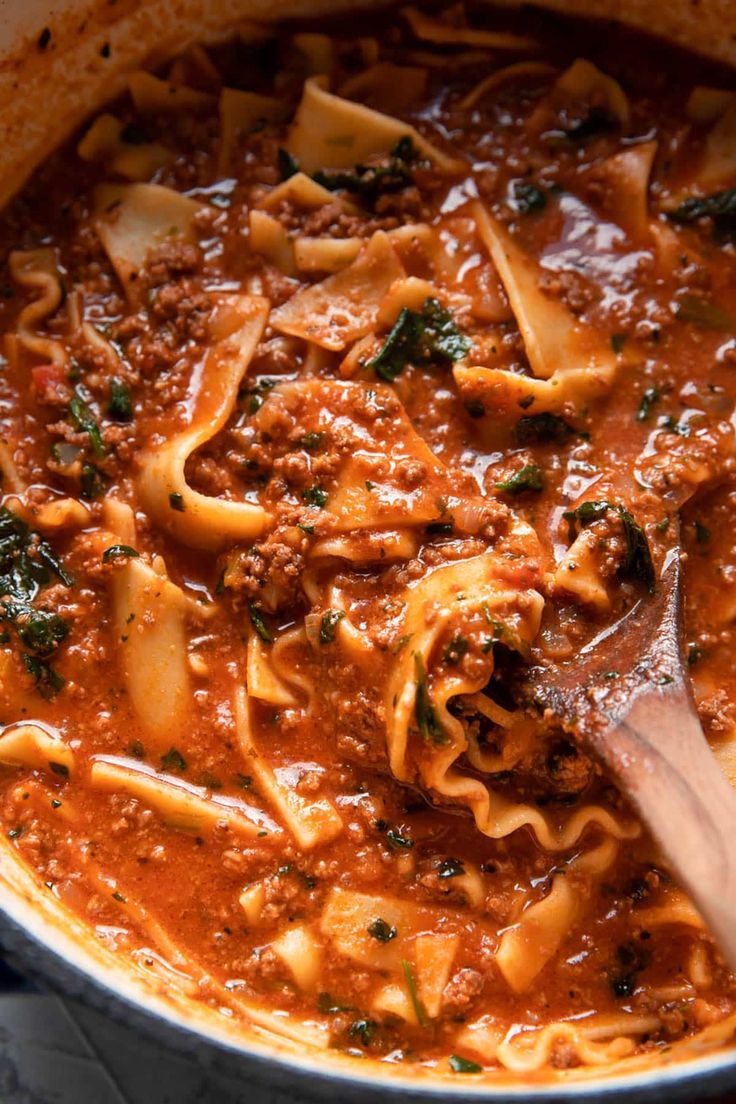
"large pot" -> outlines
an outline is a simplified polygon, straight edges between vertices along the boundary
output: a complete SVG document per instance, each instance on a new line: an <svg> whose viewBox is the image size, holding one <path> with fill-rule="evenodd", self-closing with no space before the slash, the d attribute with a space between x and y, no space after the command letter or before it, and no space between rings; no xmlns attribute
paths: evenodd
<svg viewBox="0 0 736 1104"><path fill-rule="evenodd" d="M477 1096L495 1101L605 1100L623 1096L628 1101L703 1100L715 1092L736 1091L736 1049L709 1050L697 1043L683 1044L676 1056L651 1060L637 1059L597 1078L589 1072L522 1084L501 1076L493 1085L466 1083L456 1093L448 1082L417 1073L410 1079L399 1067L306 1051L255 1028L236 1028L214 1012L141 977L124 958L108 951L51 895L40 890L5 839L0 836L0 939L31 971L70 994L77 995L177 1049L197 1054L207 1066L234 1068L245 1078L321 1099L330 1094L341 1100L385 1099L387 1094L451 1101ZM238 20L302 16L351 8L351 0L75 0L0 0L0 204L16 191L43 157L95 108L122 90L127 70L171 56L192 40L206 41L222 37ZM537 0L544 8L622 20L686 45L720 61L736 65L736 4L729 0L553 0ZM519 0L498 0L516 6Z"/></svg>

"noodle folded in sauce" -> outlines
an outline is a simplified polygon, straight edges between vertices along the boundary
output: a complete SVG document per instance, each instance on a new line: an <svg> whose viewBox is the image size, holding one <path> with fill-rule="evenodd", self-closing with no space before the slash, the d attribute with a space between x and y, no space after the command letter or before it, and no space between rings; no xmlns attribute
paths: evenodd
<svg viewBox="0 0 736 1104"><path fill-rule="evenodd" d="M146 973L232 1017L306 1045L448 1074L541 1073L667 1055L676 1041L726 1044L736 1023L736 981L622 796L572 735L521 701L515 687L527 664L567 659L657 586L658 549L679 508L685 548L687 646L700 717L726 772L734 772L736 583L734 449L736 342L736 93L728 73L697 77L698 64L650 43L541 18L533 31L460 6L433 14L407 8L378 37L368 21L264 30L211 49L192 47L162 74L131 73L128 91L47 162L4 214L0 466L0 821L13 849L49 892Z"/></svg>

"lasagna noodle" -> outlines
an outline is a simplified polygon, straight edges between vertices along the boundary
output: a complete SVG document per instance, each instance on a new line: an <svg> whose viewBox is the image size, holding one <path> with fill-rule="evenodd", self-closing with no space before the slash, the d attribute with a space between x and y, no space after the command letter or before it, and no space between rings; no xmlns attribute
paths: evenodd
<svg viewBox="0 0 736 1104"><path fill-rule="evenodd" d="M85 319L85 305L82 291L77 288L68 297L68 308L70 327L73 333L80 336L84 341L90 352L95 359L101 358L112 377L118 377L123 374L124 366L120 355L109 340L91 323Z"/></svg>
<svg viewBox="0 0 736 1104"><path fill-rule="evenodd" d="M168 578L163 558L155 557L151 563L137 557L126 557L114 567L109 581L112 609L112 619L120 664L132 709L149 742L161 753L170 746L172 735L185 730L192 703L187 631L189 623L205 620L212 611L194 601ZM105 504L105 517L111 534L110 545L118 541L132 548L137 543L133 512L126 504L109 498Z"/></svg>
<svg viewBox="0 0 736 1104"><path fill-rule="evenodd" d="M438 520L438 501L444 501L447 514L458 501L456 481L415 430L392 389L385 384L317 379L304 379L275 385L251 422L257 430L272 439L283 438L286 426L299 426L313 433L328 433L334 424L343 424L353 432L357 446L341 460L324 508L332 523L330 536L316 542L310 554L315 559L330 555L348 559L370 559L401 558L417 545L411 532ZM423 480L414 487L405 486L400 473L409 460L422 464ZM370 554L372 536L381 538ZM374 414L380 410L385 416L377 419ZM305 419L305 409L314 412Z"/></svg>
<svg viewBox="0 0 736 1104"><path fill-rule="evenodd" d="M93 123L77 146L78 156L85 161L103 164L110 174L122 176L131 181L138 182L148 181L158 171L171 163L174 156L171 150L157 142L130 142L125 140L126 126L111 113L103 113Z"/></svg>
<svg viewBox="0 0 736 1104"><path fill-rule="evenodd" d="M128 88L137 112L141 114L157 115L181 112L195 113L209 110L214 105L214 97L212 93L161 79L143 70L137 70L128 76Z"/></svg>
<svg viewBox="0 0 736 1104"><path fill-rule="evenodd" d="M259 341L268 316L268 301L258 297L228 296L218 302L211 323L212 343L204 359L194 390L194 410L189 428L173 436L162 446L150 451L144 456L139 483L141 499L149 513L163 529L187 546L215 551L230 542L251 540L258 536L268 520L266 512L258 505L209 497L191 489L186 482L185 465L190 455L224 426L235 406L240 385Z"/></svg>
<svg viewBox="0 0 736 1104"><path fill-rule="evenodd" d="M461 109L466 110L474 108L485 96L501 87L506 83L517 80L524 81L528 80L541 81L556 73L556 68L548 63L531 61L526 61L513 64L491 73L480 81L460 102Z"/></svg>
<svg viewBox="0 0 736 1104"><path fill-rule="evenodd" d="M335 951L364 968L370 968L393 980L373 998L373 1010L383 1014L398 1015L406 1021L416 1023L416 1017L407 984L405 962L409 964L423 1010L431 1020L439 1015L443 990L448 981L459 943L459 934L450 931L438 932L439 910L384 894L374 896L336 887L329 892L320 920L320 929ZM370 934L371 925L379 918L396 934L390 941L381 943Z"/></svg>
<svg viewBox="0 0 736 1104"><path fill-rule="evenodd" d="M251 707L247 691L240 687L235 692L235 707L236 729L241 752L249 770L256 777L259 787L277 811L281 819L292 834L301 848L308 850L333 839L343 830L342 820L333 804L326 798L309 801L300 795L293 787L282 782L255 745L250 714Z"/></svg>
<svg viewBox="0 0 736 1104"><path fill-rule="evenodd" d="M710 123L700 157L694 161L692 177L687 190L694 195L712 193L729 185L733 180L736 169L736 155L734 148L736 137L736 98L730 93L714 89L700 90L700 95L695 99L696 88L689 102L689 110L699 123Z"/></svg>
<svg viewBox="0 0 736 1104"><path fill-rule="evenodd" d="M220 95L219 105L220 123L220 146L218 162L218 171L223 176L232 160L239 134L251 132L260 128L267 123L283 120L285 113L283 101L277 98L231 88L223 88Z"/></svg>
<svg viewBox="0 0 736 1104"><path fill-rule="evenodd" d="M501 937L496 955L496 961L505 981L516 994L527 991L548 962L556 955L573 928L581 919L585 912L585 903L595 879L599 879L614 863L618 850L618 840L607 838L593 850L578 855L555 874L548 894L525 909L515 924L505 930Z"/></svg>
<svg viewBox="0 0 736 1104"><path fill-rule="evenodd" d="M18 495L23 493L25 489L25 484L21 477L14 459L14 451L7 440L0 438L0 479L2 483L3 490Z"/></svg>
<svg viewBox="0 0 736 1104"><path fill-rule="evenodd" d="M57 311L62 302L63 294L62 280L54 250L46 246L35 250L11 252L7 263L12 277L24 290L37 293L35 299L24 307L19 313L16 324L16 334L21 347L38 358L65 367L68 359L62 342L36 332L42 323Z"/></svg>
<svg viewBox="0 0 736 1104"><path fill-rule="evenodd" d="M316 697L316 688L310 675L303 670L298 653L305 651L307 644L307 636L304 626L297 625L279 634L277 638L269 643L264 642L254 628L249 632L246 656L246 683L249 696L271 705L298 708L304 717L309 715Z"/></svg>
<svg viewBox="0 0 736 1104"><path fill-rule="evenodd" d="M623 130L628 130L631 119L630 105L626 94L618 81L603 72L594 64L583 58L578 58L559 77L552 88L550 98L555 107L561 106L571 102L585 105L595 103L609 112L616 119Z"/></svg>
<svg viewBox="0 0 736 1104"><path fill-rule="evenodd" d="M535 261L523 253L508 230L478 202L473 207L479 233L495 264L517 320L533 375L529 377L501 370L474 366L456 365L454 373L459 389L470 398L480 397L489 409L505 412L558 412L570 404L579 409L587 402L603 395L612 384L616 370L616 359L608 340L578 320L560 300L545 295L539 287L541 271Z"/></svg>
<svg viewBox="0 0 736 1104"><path fill-rule="evenodd" d="M336 204L347 213L357 214L359 208L339 193L334 193L301 171L295 173L268 191L258 204L258 208L268 211L276 211L283 205L287 204L306 211L319 209L327 204Z"/></svg>
<svg viewBox="0 0 736 1104"><path fill-rule="evenodd" d="M404 276L404 270L386 234L378 230L352 264L321 282L298 291L282 306L272 312L271 323L278 331L316 343L327 350L340 351L350 343L370 332L375 326L379 305L394 281Z"/></svg>
<svg viewBox="0 0 736 1104"><path fill-rule="evenodd" d="M465 167L465 161L447 155L421 136L414 127L362 105L330 93L327 88L327 77L315 76L306 80L302 98L288 136L287 148L304 172L313 174L316 170L350 168L373 156L389 154L403 138L410 138L415 149L441 172L458 173Z"/></svg>
<svg viewBox="0 0 736 1104"><path fill-rule="evenodd" d="M294 277L299 266L296 256L296 247L282 223L265 211L254 209L249 213L249 243L252 250L265 258L287 277Z"/></svg>
<svg viewBox="0 0 736 1104"><path fill-rule="evenodd" d="M496 1062L509 1071L521 1075L530 1075L549 1065L558 1047L563 1046L583 1067L599 1067L609 1065L631 1056L635 1051L638 1039L658 1029L660 1025L659 1017L623 1012L616 1016L592 1015L579 1022L563 1021L552 1023L540 1028L518 1030L517 1025L506 1033L489 1017L470 1025L459 1033L457 1041L460 1048L474 1054L486 1061Z"/></svg>
<svg viewBox="0 0 736 1104"><path fill-rule="evenodd" d="M115 793L127 793L156 811L167 825L178 830L198 834L212 830L214 826L224 825L236 835L254 839L264 833L277 838L281 829L261 811L232 798L208 792L204 787L194 786L174 776L160 773L142 764L97 756L91 765L90 780L93 787Z"/></svg>
<svg viewBox="0 0 736 1104"><path fill-rule="evenodd" d="M76 766L74 753L56 731L36 723L23 723L16 725L6 726L0 735L0 764L12 768L26 767L35 770L50 772L67 777L71 776Z"/></svg>
<svg viewBox="0 0 736 1104"><path fill-rule="evenodd" d="M402 632L411 642L393 661L384 696L387 719L387 741L391 771L400 781L421 783L441 803L466 806L472 812L479 830L492 838L501 838L524 826L531 828L543 848L564 851L575 843L589 825L596 824L619 840L637 835L637 826L625 824L601 805L588 805L562 816L559 825L537 808L512 801L493 791L492 784L464 772L461 762L469 746L461 721L450 712L448 705L455 696L477 693L487 682L493 666L490 654L488 669L472 680L451 670L435 676L431 660L437 640L448 625L462 629L465 618L481 609L488 610L493 620L513 631L506 638L528 646L538 630L543 599L533 589L515 590L504 578L503 564L491 553L435 569L405 593L406 609ZM427 672L427 684L441 732L434 745L425 740L417 750L416 720L418 685L416 672L417 656ZM427 611L431 606L433 616L428 624Z"/></svg>
<svg viewBox="0 0 736 1104"><path fill-rule="evenodd" d="M196 217L204 204L165 187L144 183L123 184L102 184L95 190L95 227L130 302L135 306L139 303L142 291L138 282L138 276L152 249L168 241L183 241L196 242Z"/></svg>

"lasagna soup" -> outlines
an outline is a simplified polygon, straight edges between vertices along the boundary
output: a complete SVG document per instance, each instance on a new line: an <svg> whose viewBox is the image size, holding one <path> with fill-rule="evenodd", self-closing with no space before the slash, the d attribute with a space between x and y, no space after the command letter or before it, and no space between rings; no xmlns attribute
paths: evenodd
<svg viewBox="0 0 736 1104"><path fill-rule="evenodd" d="M687 660L703 726L726 772L733 768L736 484L733 477L736 350L736 93L732 76L644 39L547 17L504 17L464 6L387 14L320 25L242 26L217 47L193 46L161 72L131 72L126 95L102 110L45 163L1 217L0 822L9 843L41 887L156 987L196 999L218 1017L297 1046L457 1077L562 1076L728 1043L736 1021L736 986L702 921L620 793L574 731L566 731L524 691L525 671L573 658L656 588L663 558L680 529L684 546Z"/></svg>

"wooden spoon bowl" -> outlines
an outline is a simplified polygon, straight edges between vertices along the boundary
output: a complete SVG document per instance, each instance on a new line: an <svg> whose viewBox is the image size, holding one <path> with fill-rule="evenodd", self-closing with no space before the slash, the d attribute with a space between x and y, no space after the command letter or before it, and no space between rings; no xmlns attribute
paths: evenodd
<svg viewBox="0 0 736 1104"><path fill-rule="evenodd" d="M567 664L533 667L524 674L523 695L527 702L546 711L593 751L623 790L657 842L683 887L688 891L714 935L729 966L736 970L736 792L725 778L708 745L696 711L683 654L681 565L679 545L668 550L653 597L642 597L618 622L603 631Z"/></svg>

